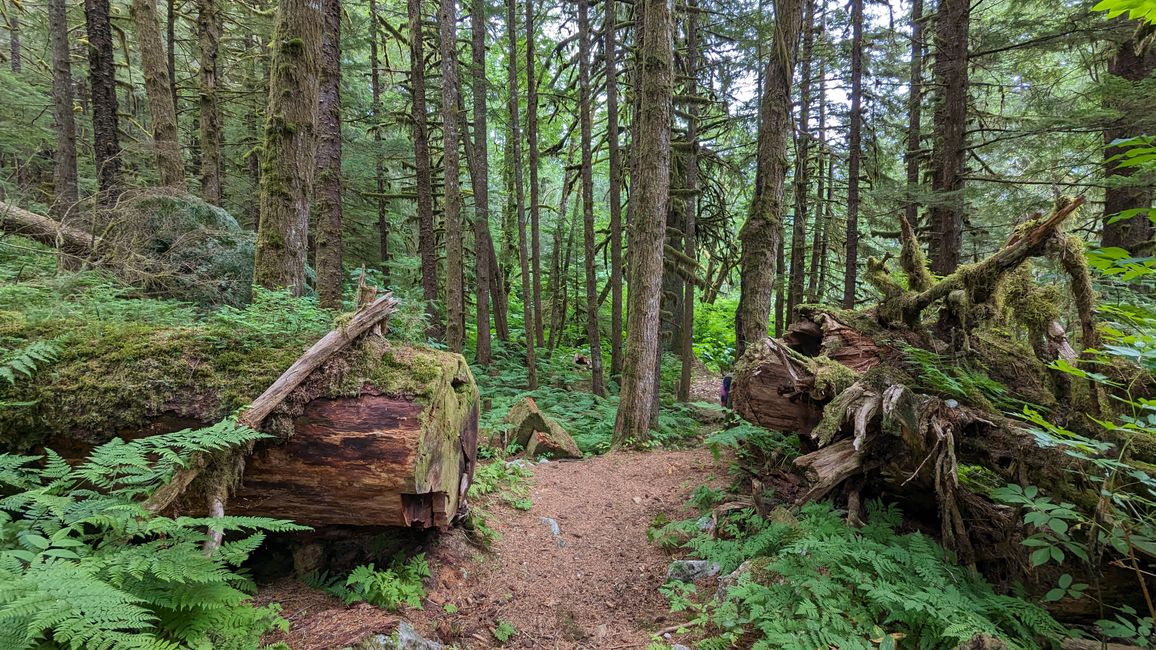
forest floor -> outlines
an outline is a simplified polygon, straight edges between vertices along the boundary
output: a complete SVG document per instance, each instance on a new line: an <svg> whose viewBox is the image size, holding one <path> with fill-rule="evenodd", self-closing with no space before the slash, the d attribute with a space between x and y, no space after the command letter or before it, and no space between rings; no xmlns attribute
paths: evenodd
<svg viewBox="0 0 1156 650"><path fill-rule="evenodd" d="M675 519L692 516L686 500L699 485L723 486L726 476L725 464L715 461L705 448L669 451L619 452L577 461L551 462L535 466L529 484L532 507L524 512L493 498L486 506L488 524L501 535L486 552L469 542L461 529L436 538L427 551L433 577L423 610L409 610L396 615L364 604L346 606L328 595L288 579L262 590L261 601L279 601L292 629L282 638L295 650L317 650L342 647L372 633L391 629L400 618L407 618L427 638L469 649L505 647L609 650L646 647L652 635L678 624L658 588L666 582L666 570L675 557L648 542L647 530L660 514ZM493 634L503 621L518 630L503 646ZM558 523L557 536L548 520Z"/></svg>

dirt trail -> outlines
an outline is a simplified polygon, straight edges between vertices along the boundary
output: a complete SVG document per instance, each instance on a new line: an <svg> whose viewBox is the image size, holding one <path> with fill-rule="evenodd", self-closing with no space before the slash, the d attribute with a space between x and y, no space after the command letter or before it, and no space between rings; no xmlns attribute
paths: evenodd
<svg viewBox="0 0 1156 650"><path fill-rule="evenodd" d="M664 513L672 518L689 516L685 506L689 494L703 482L719 483L726 474L704 449L686 451L622 452L575 462L555 462L535 467L532 488L533 507L527 513L503 506L492 507L491 523L503 535L487 555L472 551L464 564L460 536L447 537L430 556L438 584L425 611L412 615L416 626L428 636L454 642L464 648L498 647L492 631L501 620L510 623L519 631L506 647L549 648L645 648L652 633L670 625L667 603L658 591L672 557L648 543L646 533L657 515ZM443 603L452 603L458 613L447 616ZM544 517L557 522L558 536Z"/></svg>
<svg viewBox="0 0 1156 650"><path fill-rule="evenodd" d="M726 470L704 449L672 451L621 452L574 462L553 462L535 466L530 480L532 506L529 511L517 510L495 497L484 505L490 525L502 535L487 552L470 544L461 529L436 538L427 552L434 582L422 611L401 611L426 638L469 650L492 648L591 649L608 650L647 647L651 634L677 623L659 591L673 556L647 542L647 530L660 513L674 519L692 516L685 504L691 492L704 482L719 486L725 482ZM399 617L363 604L346 608L333 598L290 580L262 590L262 600L280 600L293 629L281 638L297 649L339 648L373 632L390 630ZM518 631L503 647L496 639L493 630L504 620ZM558 535L544 518L557 522Z"/></svg>

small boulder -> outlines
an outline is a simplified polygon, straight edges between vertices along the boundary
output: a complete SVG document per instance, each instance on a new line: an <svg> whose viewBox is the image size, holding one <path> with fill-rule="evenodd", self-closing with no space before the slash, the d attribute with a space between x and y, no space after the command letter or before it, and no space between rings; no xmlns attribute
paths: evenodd
<svg viewBox="0 0 1156 650"><path fill-rule="evenodd" d="M372 635L364 639L352 648L345 650L443 650L447 647L440 643L427 639L419 634L409 621L402 620L391 635L379 634Z"/></svg>
<svg viewBox="0 0 1156 650"><path fill-rule="evenodd" d="M679 560L674 562L668 567L667 576L668 580L674 580L682 582L694 582L701 579L715 576L719 574L721 570L720 564L703 560Z"/></svg>
<svg viewBox="0 0 1156 650"><path fill-rule="evenodd" d="M528 457L542 456L553 459L564 458L582 458L582 452L568 433L556 422L541 411L532 398L528 397L512 406L504 421L512 426L511 440L524 448Z"/></svg>

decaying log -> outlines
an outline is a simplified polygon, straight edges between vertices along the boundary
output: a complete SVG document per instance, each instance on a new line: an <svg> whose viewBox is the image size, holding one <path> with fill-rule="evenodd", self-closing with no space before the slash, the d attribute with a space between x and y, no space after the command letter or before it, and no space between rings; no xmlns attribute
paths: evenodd
<svg viewBox="0 0 1156 650"><path fill-rule="evenodd" d="M7 202L0 201L0 231L10 234L19 235L57 249L66 254L77 257L89 257L99 244L99 239L83 230L26 210Z"/></svg>

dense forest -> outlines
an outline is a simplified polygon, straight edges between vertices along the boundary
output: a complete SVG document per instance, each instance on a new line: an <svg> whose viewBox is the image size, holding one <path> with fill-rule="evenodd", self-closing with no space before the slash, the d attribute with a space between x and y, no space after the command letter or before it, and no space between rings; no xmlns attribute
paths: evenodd
<svg viewBox="0 0 1156 650"><path fill-rule="evenodd" d="M1156 10L1154 0L685 0L517 1L469 0L0 0L0 393L0 646L13 648L496 647L900 648L1151 647L1156 641ZM646 569L603 594L580 580L542 598L574 611L547 626L526 612L527 597L586 552L596 578L615 552ZM519 581L494 587L469 552L453 548L458 535ZM544 550L519 565L513 559L540 541Z"/></svg>

